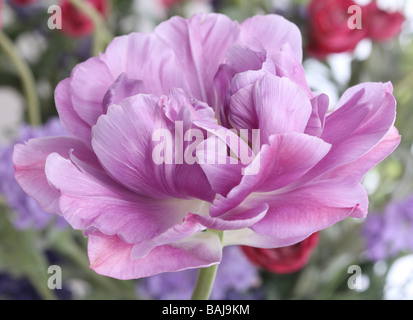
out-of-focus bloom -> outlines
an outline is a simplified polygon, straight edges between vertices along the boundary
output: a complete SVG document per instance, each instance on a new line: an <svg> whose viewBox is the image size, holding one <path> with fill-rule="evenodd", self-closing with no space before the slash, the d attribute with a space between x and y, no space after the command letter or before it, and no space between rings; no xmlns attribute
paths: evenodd
<svg viewBox="0 0 413 320"><path fill-rule="evenodd" d="M321 57L331 53L337 53L353 51L359 42L367 36L367 28L363 25L361 29L350 29L348 23L350 16L348 12L349 7L357 4L351 0L313 0L309 5L309 42L308 51L313 55ZM364 24L364 19L361 20Z"/></svg>
<svg viewBox="0 0 413 320"><path fill-rule="evenodd" d="M261 280L257 268L250 263L238 246L224 247L222 260L218 268L215 283L211 293L211 299L217 300L240 299L262 299L263 293L260 288ZM185 300L190 298L195 282L197 274L196 270L192 269L174 273L165 273L142 279L138 284L138 295L145 299L168 300Z"/></svg>
<svg viewBox="0 0 413 320"><path fill-rule="evenodd" d="M168 8L178 4L184 1L182 0L161 0L161 3L164 7Z"/></svg>
<svg viewBox="0 0 413 320"><path fill-rule="evenodd" d="M369 259L375 261L384 260L395 257L399 254L413 251L413 239L412 235L413 223L413 196L403 200L389 203L381 213L373 213L368 216L363 227L362 233L366 246L366 253Z"/></svg>
<svg viewBox="0 0 413 320"><path fill-rule="evenodd" d="M93 22L84 14L77 9L69 0L62 0L60 4L61 9L62 13L62 32L72 37L81 37L86 36L92 33L94 28ZM108 5L107 0L86 0L86 2L93 6L103 17L106 17L108 13Z"/></svg>
<svg viewBox="0 0 413 320"><path fill-rule="evenodd" d="M210 266L221 261L222 247L218 234L205 229L225 231L223 243L270 248L291 245L347 217L363 217L367 214L368 198L361 181L365 173L390 154L399 143L400 137L394 125L396 104L390 83L367 83L350 88L344 94L333 112L327 112L329 101L325 94L315 95L308 87L302 65L301 34L295 25L277 15L255 16L240 24L221 14L198 14L189 19L175 17L162 23L151 33L134 33L114 39L105 52L78 65L69 77L59 84L54 95L61 121L71 137L36 139L15 147L16 178L24 190L36 199L44 210L61 214L74 228L82 230L89 237L88 250L91 267L98 273L122 279L139 278L165 272ZM156 158L169 161L155 161L153 155L160 147L165 151ZM238 161L245 149L250 161ZM182 150L192 161L183 162ZM198 161L206 154L211 161ZM230 139L231 154L225 145ZM167 155L166 149L178 151ZM243 129L248 135L238 136Z"/></svg>
<svg viewBox="0 0 413 320"><path fill-rule="evenodd" d="M309 35L308 52L316 57L323 58L327 55L333 53L349 52L353 51L359 42L365 38L370 38L373 40L386 40L395 36L400 32L404 17L401 13L390 13L378 8L375 0L365 6L360 6L351 0L312 0L308 7L309 23ZM349 21L354 13L354 11L348 11L351 6L356 6L361 9L359 18L360 28L349 28Z"/></svg>
<svg viewBox="0 0 413 320"><path fill-rule="evenodd" d="M367 13L364 22L367 32L368 37L375 41L384 41L393 38L398 35L401 31L405 19L404 15L400 12L388 12L377 7L377 2L373 1L365 7Z"/></svg>
<svg viewBox="0 0 413 320"><path fill-rule="evenodd" d="M279 248L268 249L258 248L247 246L241 246L242 250L249 259L252 262L256 265L261 267L268 271L280 274L293 273L303 268L308 262L314 249L316 248L319 240L319 232L317 232L300 242L293 245Z"/></svg>
<svg viewBox="0 0 413 320"><path fill-rule="evenodd" d="M16 214L14 222L15 228L22 229L32 228L41 229L47 226L51 220L56 219L56 216L45 212L41 209L33 198L29 196L23 191L14 178L14 165L12 160L13 150L13 144L0 146L0 193L6 200L8 205L15 210ZM65 134L57 118L53 118L47 122L43 127L34 127L27 125L22 125L18 139L13 143L21 143L29 139L46 136L61 135ZM64 220L59 217L57 225L62 226L66 224Z"/></svg>
<svg viewBox="0 0 413 320"><path fill-rule="evenodd" d="M12 0L12 3L16 5L20 5L24 6L32 4L36 2L39 2L39 0Z"/></svg>

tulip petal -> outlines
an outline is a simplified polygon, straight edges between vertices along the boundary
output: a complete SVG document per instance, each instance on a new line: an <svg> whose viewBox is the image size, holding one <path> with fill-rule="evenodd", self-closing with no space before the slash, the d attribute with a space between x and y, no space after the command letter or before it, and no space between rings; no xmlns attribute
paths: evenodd
<svg viewBox="0 0 413 320"><path fill-rule="evenodd" d="M101 170L90 167L73 157L69 161L54 153L47 158L46 175L49 182L54 188L60 192L60 210L67 221L76 229L86 230L94 227L107 235L117 235L128 243L133 243L150 240L158 236L182 221L185 216L190 212L198 209L202 201L197 200L182 200L174 199L158 200L140 196L121 186L108 176Z"/></svg>
<svg viewBox="0 0 413 320"><path fill-rule="evenodd" d="M13 160L15 167L15 178L24 191L36 200L43 211L50 213L60 213L58 204L59 192L54 188L49 185L45 175L45 167L46 159L50 154L55 152L59 154L64 158L68 158L71 152L81 159L99 167L98 161L95 156L81 141L68 137L50 137L44 138L31 139L25 144L17 144L14 149Z"/></svg>
<svg viewBox="0 0 413 320"><path fill-rule="evenodd" d="M210 232L200 232L182 240L170 244L157 247L148 253L144 258L138 259L132 259L131 254L134 246L123 241L118 236L108 236L96 231L89 234L88 247L88 252L91 268L99 274L124 280L141 278L164 272L173 272L193 268L200 268L207 267L221 262L222 248L218 235Z"/></svg>
<svg viewBox="0 0 413 320"><path fill-rule="evenodd" d="M175 135L176 125L164 117L177 117L171 114L177 112L172 106L166 114L162 114L161 104L162 100L154 96L141 94L122 101L121 105L112 105L106 115L101 116L93 130L93 136L92 145L95 152L103 166L116 181L139 194L159 199L166 198L197 198L208 201L212 200L214 196L207 179L201 168L195 164L179 163L176 157L172 159L171 163L156 163L153 153L155 149L159 144L152 138L155 131L162 128L169 132L171 141L170 148L166 152L170 152L175 157L175 149L179 149L175 139L183 139L183 132ZM191 123L191 112L184 112L184 106L172 99L171 104L181 108L178 113L182 118L184 124Z"/></svg>

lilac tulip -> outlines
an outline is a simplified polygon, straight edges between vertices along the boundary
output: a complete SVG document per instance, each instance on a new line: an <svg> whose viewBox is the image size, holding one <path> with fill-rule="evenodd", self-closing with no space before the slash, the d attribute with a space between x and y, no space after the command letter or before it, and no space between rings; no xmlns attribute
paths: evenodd
<svg viewBox="0 0 413 320"><path fill-rule="evenodd" d="M390 84L368 83L349 89L331 113L327 95L314 95L308 86L302 65L301 36L297 27L280 16L273 15L252 17L240 24L221 14L200 14L188 19L176 17L162 23L151 33L136 33L115 38L105 52L78 65L69 77L59 84L54 95L61 122L71 137L37 138L15 148L14 159L17 180L25 191L37 200L42 210L60 214L76 229L82 230L89 239L88 250L91 268L101 274L122 279L139 278L159 273L211 266L220 262L223 244L241 244L266 248L290 245L349 216L362 217L366 216L368 199L361 183L364 174L391 153L401 139L393 125L396 105ZM216 160L189 163L181 160L182 151L189 149L192 157ZM242 158L241 150L247 150L251 161L233 161ZM166 158L171 161L154 161L153 151L163 147L156 160ZM192 139L191 132L202 133L205 139ZM159 129L171 132L160 140ZM217 233L211 230L224 230L223 243ZM168 147L180 152L167 153ZM174 130L178 122L183 130Z"/></svg>

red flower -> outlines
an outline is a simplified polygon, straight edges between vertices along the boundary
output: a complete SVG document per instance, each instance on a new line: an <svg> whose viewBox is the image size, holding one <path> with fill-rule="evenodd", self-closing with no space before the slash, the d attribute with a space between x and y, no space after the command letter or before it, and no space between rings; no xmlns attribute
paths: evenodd
<svg viewBox="0 0 413 320"><path fill-rule="evenodd" d="M401 27L404 20L404 15L398 12L392 13L379 9L374 1L366 6L358 6L361 10L361 15L360 19L361 25L361 29L349 27L349 21L355 13L351 9L349 14L349 8L357 4L351 0L312 0L309 6L309 37L308 52L316 57L323 58L327 55L333 53L350 52L354 50L357 45L362 39L367 38L377 41L386 40L395 36L401 31Z"/></svg>
<svg viewBox="0 0 413 320"><path fill-rule="evenodd" d="M294 245L279 248L269 249L258 248L246 246L241 246L242 250L251 262L271 272L280 274L293 273L303 268L309 260L311 254L318 243L319 239L319 232L316 232L304 240Z"/></svg>
<svg viewBox="0 0 413 320"><path fill-rule="evenodd" d="M348 22L351 16L348 12L349 7L356 4L351 0L313 0L309 6L309 45L308 49L311 54L321 58L331 53L337 53L351 51L355 48L360 41L367 36L367 31L363 25L362 29L349 29Z"/></svg>
<svg viewBox="0 0 413 320"><path fill-rule="evenodd" d="M405 20L405 18L403 14L399 12L395 12L391 13L378 8L376 2L372 2L365 7L367 14L367 18L364 22L366 26L368 37L376 41L384 41L392 38L396 36L400 33L402 25Z"/></svg>
<svg viewBox="0 0 413 320"><path fill-rule="evenodd" d="M75 6L71 4L69 0L63 0L60 5L62 12L62 31L68 35L74 37L80 37L88 35L92 33L94 26L92 21L88 17L78 10ZM106 0L87 0L88 3L95 7L98 12L104 17L106 17L108 9L108 5Z"/></svg>
<svg viewBox="0 0 413 320"><path fill-rule="evenodd" d="M180 3L184 1L182 0L161 0L162 5L167 8L171 7Z"/></svg>

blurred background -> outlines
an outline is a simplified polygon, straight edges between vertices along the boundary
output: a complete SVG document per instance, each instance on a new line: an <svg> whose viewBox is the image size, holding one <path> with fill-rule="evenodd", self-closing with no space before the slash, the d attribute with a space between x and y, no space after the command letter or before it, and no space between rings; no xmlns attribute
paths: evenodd
<svg viewBox="0 0 413 320"><path fill-rule="evenodd" d="M102 51L113 36L139 31L151 31L156 25L174 15L188 17L199 12L219 12L241 22L248 17L258 14L277 13L296 23L303 35L304 65L308 82L314 91L321 91L329 95L332 108L347 88L361 82L392 82L398 104L396 126L402 136L401 144L393 154L367 174L363 182L370 196L369 216L365 220L347 219L294 246L280 249L262 250L242 247L226 247L211 299L413 299L413 0L356 1L344 0L105 0L0 0L0 299L189 299L195 281L196 270L163 274L140 280L122 281L97 275L89 267L85 238L59 218L42 212L35 202L26 195L15 182L12 155L14 145L35 137L65 134L58 121L54 101L54 90L59 81L69 76L75 65ZM62 25L56 19L56 5L62 10ZM87 2L93 10L84 12L78 3ZM357 8L349 12L348 8L353 5L361 9L359 17Z"/></svg>

